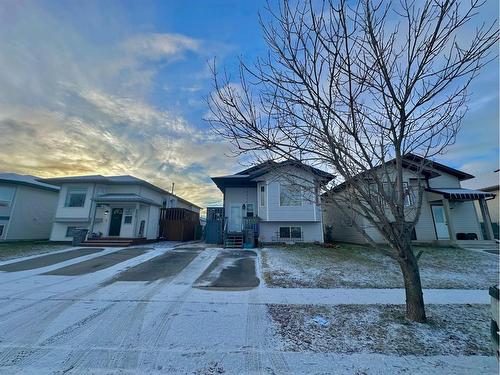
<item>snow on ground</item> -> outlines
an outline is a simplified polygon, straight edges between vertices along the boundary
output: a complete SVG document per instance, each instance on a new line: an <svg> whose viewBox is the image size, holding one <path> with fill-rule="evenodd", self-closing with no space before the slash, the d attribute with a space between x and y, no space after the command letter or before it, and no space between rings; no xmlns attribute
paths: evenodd
<svg viewBox="0 0 500 375"><path fill-rule="evenodd" d="M401 272L397 263L388 257L366 247L358 245L340 244L335 248L324 248L317 246L294 246L265 248L261 250L262 266L265 281L269 287L298 288L403 288L403 281ZM415 249L424 251L419 262L423 288L477 289L485 289L498 282L498 258L486 253L469 251L458 248L429 248L419 247Z"/></svg>
<svg viewBox="0 0 500 375"><path fill-rule="evenodd" d="M405 322L402 318L402 306L381 306L376 303L404 304L404 292L400 289L357 289L269 288L264 285L245 291L200 290L192 285L223 250L214 248L204 250L174 276L152 282L112 282L119 273L175 249L172 244L149 244L146 253L97 272L79 276L55 276L42 273L118 250L112 249L42 268L17 272L0 272L0 374L94 373L99 374L123 373L132 374L327 374L493 374L497 368L497 362L485 346L489 336L485 329L486 306L465 306L471 302L487 303L489 297L480 290L426 290L423 297L434 303L452 303L456 305L427 305L432 324L424 326ZM281 328L283 324L296 330L297 338ZM458 322L455 334L451 333L454 321ZM403 346L399 353L395 347L398 342ZM387 344L387 337L395 342Z"/></svg>
<svg viewBox="0 0 500 375"><path fill-rule="evenodd" d="M488 305L427 305L428 324L420 324L407 321L404 316L404 305L340 305L336 306L304 305L268 305L268 309L277 329L277 333L285 342L285 350L292 351L332 352L348 354L353 353L378 353L400 355L494 355L489 334L490 313Z"/></svg>

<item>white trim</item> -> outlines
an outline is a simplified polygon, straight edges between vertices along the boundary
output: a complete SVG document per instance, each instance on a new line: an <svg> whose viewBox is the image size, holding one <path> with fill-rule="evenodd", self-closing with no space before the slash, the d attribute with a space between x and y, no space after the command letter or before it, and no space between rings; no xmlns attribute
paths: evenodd
<svg viewBox="0 0 500 375"><path fill-rule="evenodd" d="M265 186L266 194L266 199L265 197L266 202L264 203L266 203L265 208L266 206L266 220L270 221L269 214L269 184L266 180Z"/></svg>
<svg viewBox="0 0 500 375"><path fill-rule="evenodd" d="M279 225L278 223L278 234L277 238L280 239L285 239L292 240L303 239L304 237L303 227L300 225ZM295 238L291 237L291 229L292 227L295 228L300 228L300 236L299 238ZM281 237L280 234L280 229L283 228L289 228L290 236L290 237Z"/></svg>
<svg viewBox="0 0 500 375"><path fill-rule="evenodd" d="M304 201L303 196L303 188L302 186L298 186L300 187L300 205L282 205L281 202L281 187L282 183L280 182L278 182L278 193L279 207L301 207L304 205L303 202ZM283 184L286 186L292 186L292 184Z"/></svg>
<svg viewBox="0 0 500 375"><path fill-rule="evenodd" d="M17 200L19 186L15 186L15 189L10 206L9 218L4 228L4 239L7 240L7 236L9 231L11 222L13 217L15 213L15 208Z"/></svg>

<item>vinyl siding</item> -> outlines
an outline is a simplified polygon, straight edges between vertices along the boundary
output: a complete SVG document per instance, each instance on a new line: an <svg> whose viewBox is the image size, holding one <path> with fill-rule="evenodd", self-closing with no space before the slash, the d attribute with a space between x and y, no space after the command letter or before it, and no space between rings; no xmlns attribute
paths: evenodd
<svg viewBox="0 0 500 375"><path fill-rule="evenodd" d="M283 221L281 222L261 222L259 228L259 241L266 243L277 241L277 237L279 232L279 227L282 226L293 227L298 226L302 228L303 237L303 242L311 243L316 242L323 242L323 230L321 222L312 222L290 221Z"/></svg>
<svg viewBox="0 0 500 375"><path fill-rule="evenodd" d="M224 197L225 213L225 217L230 217L230 211L232 205L238 205L240 208L244 204L250 203L254 205L254 212L256 216L257 214L256 210L257 206L257 189L254 187L246 187L242 188L226 188ZM242 210L242 215L246 215L245 214Z"/></svg>
<svg viewBox="0 0 500 375"><path fill-rule="evenodd" d="M7 228L7 232L4 238L6 240L21 240L48 239L50 235L52 223L55 214L58 198L58 192L39 189L26 186L17 186L9 222Z"/></svg>

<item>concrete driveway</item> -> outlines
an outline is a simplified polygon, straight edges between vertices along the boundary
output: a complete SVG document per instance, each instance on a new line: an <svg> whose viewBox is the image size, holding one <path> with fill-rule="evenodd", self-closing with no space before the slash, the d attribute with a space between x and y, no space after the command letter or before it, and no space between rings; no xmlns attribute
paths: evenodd
<svg viewBox="0 0 500 375"><path fill-rule="evenodd" d="M232 265L227 262L220 267L220 250L193 247L172 249L168 247L157 246L131 249L81 249L4 263L0 265L0 338L0 373L104 373L126 371L140 374L156 372L163 373L217 373L222 365L221 358L231 352L229 363L244 371L244 366L254 364L255 360L244 360L259 337L259 315L254 312L265 306L250 306L246 303L233 303L223 296L220 302L212 301L215 290L204 291L191 287L206 270L218 267L223 276L224 288L228 288L235 273L223 271ZM247 270L252 268L255 277L254 252L251 261L238 262L245 256L240 254L234 260ZM236 272L237 286L247 290L251 288ZM236 292L246 302L250 296ZM257 282L251 277L252 286Z"/></svg>

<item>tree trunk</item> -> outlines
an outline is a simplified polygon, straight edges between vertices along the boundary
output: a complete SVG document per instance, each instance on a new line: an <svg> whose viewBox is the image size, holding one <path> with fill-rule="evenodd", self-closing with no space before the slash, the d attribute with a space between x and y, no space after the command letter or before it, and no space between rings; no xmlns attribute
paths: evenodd
<svg viewBox="0 0 500 375"><path fill-rule="evenodd" d="M409 320L422 323L426 323L426 318L420 274L417 260L412 251L410 243L405 250L404 248L403 252L406 256L398 260L403 274L405 286L406 300L406 316Z"/></svg>

